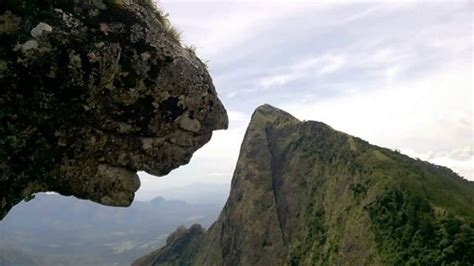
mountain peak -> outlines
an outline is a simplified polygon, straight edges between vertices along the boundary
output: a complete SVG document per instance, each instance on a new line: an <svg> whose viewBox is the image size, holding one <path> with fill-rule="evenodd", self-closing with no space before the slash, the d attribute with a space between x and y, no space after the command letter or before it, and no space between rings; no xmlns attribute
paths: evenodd
<svg viewBox="0 0 474 266"><path fill-rule="evenodd" d="M265 103L265 104L258 106L255 110L255 112L263 110L264 111L274 111L279 112L277 111L281 111L285 112L284 111L272 105Z"/></svg>
<svg viewBox="0 0 474 266"><path fill-rule="evenodd" d="M253 129L261 127L265 128L269 125L274 125L289 124L287 123L293 124L300 123L300 120L299 120L290 114L280 109L268 104L265 104L260 106L255 110L253 114L250 122L249 129Z"/></svg>
<svg viewBox="0 0 474 266"><path fill-rule="evenodd" d="M288 113L280 109L269 104L264 104L256 108L255 112L254 110L254 115L256 114L260 114L269 117L283 117L292 119L297 120L295 117Z"/></svg>
<svg viewBox="0 0 474 266"><path fill-rule="evenodd" d="M474 239L474 186L467 184L447 171L408 157L393 151L372 145L360 139L335 130L320 122L301 122L289 114L270 105L262 105L255 111L242 144L231 187L229 198L219 218L206 232L194 235L182 230L171 238L167 246L139 261L136 265L354 265L399 265L408 262L423 265L457 264L470 266L474 260L474 245L467 239Z"/></svg>

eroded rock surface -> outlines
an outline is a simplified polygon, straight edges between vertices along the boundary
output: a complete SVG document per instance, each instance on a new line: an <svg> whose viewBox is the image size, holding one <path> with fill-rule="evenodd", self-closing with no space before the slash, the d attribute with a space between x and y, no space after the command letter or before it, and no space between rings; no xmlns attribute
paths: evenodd
<svg viewBox="0 0 474 266"><path fill-rule="evenodd" d="M0 220L12 206L36 192L53 191L116 206L128 206L140 184L136 171L141 170L160 176L189 161L194 151L209 141L213 130L226 128L228 123L225 109L218 98L205 64L198 59L192 50L182 46L176 33L162 14L147 0L50 0L40 1L18 0L3 0L0 4Z"/></svg>

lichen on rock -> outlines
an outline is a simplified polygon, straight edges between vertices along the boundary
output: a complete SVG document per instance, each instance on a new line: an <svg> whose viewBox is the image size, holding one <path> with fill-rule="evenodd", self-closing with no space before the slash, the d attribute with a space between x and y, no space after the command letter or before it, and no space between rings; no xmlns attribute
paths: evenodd
<svg viewBox="0 0 474 266"><path fill-rule="evenodd" d="M226 111L218 98L205 64L189 49L184 48L167 20L149 0L65 0L28 1L24 0L6 0L0 2L0 102L0 219L17 203L39 191L52 191L91 200L107 205L128 206L140 184L135 171L143 170L155 175L166 175L173 169L189 162L193 153L210 139L213 130L227 128Z"/></svg>
<svg viewBox="0 0 474 266"><path fill-rule="evenodd" d="M40 37L44 34L46 34L52 32L52 27L46 23L40 22L36 27L31 30L31 33L32 37L36 38Z"/></svg>

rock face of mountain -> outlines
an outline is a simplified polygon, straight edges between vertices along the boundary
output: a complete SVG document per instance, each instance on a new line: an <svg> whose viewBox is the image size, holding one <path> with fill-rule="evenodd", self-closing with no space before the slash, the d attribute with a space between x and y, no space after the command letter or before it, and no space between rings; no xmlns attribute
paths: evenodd
<svg viewBox="0 0 474 266"><path fill-rule="evenodd" d="M322 123L310 121L303 122L280 110L265 104L258 108L253 115L241 148L240 154L233 178L230 196L217 221L205 232L197 230L195 226L186 231L182 229L169 240L167 246L135 262L135 266L142 265L405 265L472 265L474 261L474 184L463 179L448 169L410 158L397 152L371 145L363 140L337 131Z"/></svg>
<svg viewBox="0 0 474 266"><path fill-rule="evenodd" d="M219 99L205 65L195 55L193 50L182 46L176 33L167 20L154 6L150 0L1 0L0 6L0 220L14 204L38 191L53 191L95 201L107 205L128 206L140 184L135 171L144 170L155 175L165 175L178 166L188 163L193 153L210 139L213 130L227 128L227 115Z"/></svg>

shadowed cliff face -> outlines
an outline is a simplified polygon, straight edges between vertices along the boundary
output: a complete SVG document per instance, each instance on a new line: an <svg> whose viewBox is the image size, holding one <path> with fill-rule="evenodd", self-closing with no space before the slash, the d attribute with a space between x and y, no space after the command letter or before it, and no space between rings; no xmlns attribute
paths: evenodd
<svg viewBox="0 0 474 266"><path fill-rule="evenodd" d="M219 99L205 65L196 57L193 51L182 46L173 28L148 0L123 1L113 0L60 1L56 0L4 0L0 4L0 220L12 206L36 192L53 191L115 206L128 206L140 184L136 171L143 170L158 176L165 175L178 166L188 163L193 153L210 139L213 130L227 128L227 114Z"/></svg>
<svg viewBox="0 0 474 266"><path fill-rule="evenodd" d="M163 248L136 261L134 265L357 265L402 265L406 263L417 265L471 265L474 261L474 184L461 178L448 169L410 158L401 154L372 145L358 138L339 132L320 122L300 121L283 111L268 105L257 108L253 115L242 144L228 200L217 221L205 232L196 233L196 226L187 230L179 229Z"/></svg>

